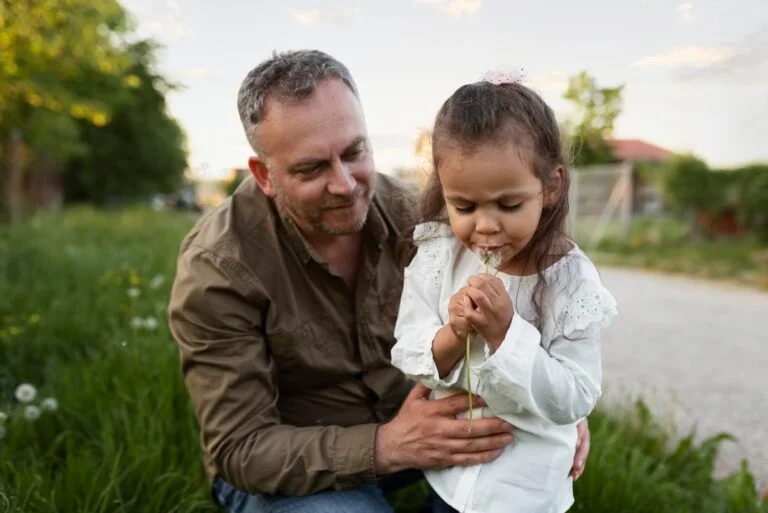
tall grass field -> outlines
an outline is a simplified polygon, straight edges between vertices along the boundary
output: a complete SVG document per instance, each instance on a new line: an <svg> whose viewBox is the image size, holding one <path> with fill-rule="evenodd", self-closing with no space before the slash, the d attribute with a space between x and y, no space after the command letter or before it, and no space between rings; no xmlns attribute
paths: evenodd
<svg viewBox="0 0 768 513"><path fill-rule="evenodd" d="M177 349L167 328L165 313L180 240L195 221L188 214L137 209L112 212L74 208L58 216L40 217L16 227L0 227L0 513L200 513L217 511L210 501L201 459L197 427L179 369ZM768 512L768 505L760 502L748 468L719 481L711 477L720 437L697 443L690 437L677 437L656 421L642 404L631 404L623 411L598 411L590 420L593 444L585 475L576 484L577 501L572 512L697 512ZM398 511L416 511L425 491L418 485L391 498Z"/></svg>

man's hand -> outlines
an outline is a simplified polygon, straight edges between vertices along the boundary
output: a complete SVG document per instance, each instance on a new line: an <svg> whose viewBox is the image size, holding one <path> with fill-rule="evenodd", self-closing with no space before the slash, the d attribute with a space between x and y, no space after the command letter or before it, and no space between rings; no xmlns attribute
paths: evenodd
<svg viewBox="0 0 768 513"><path fill-rule="evenodd" d="M489 462L498 457L506 446L513 442L511 425L498 418L481 418L473 420L472 431L468 432L466 420L459 420L454 417L467 409L466 393L437 400L429 400L430 389L418 383L409 394L395 418L378 428L375 445L375 463L377 474L382 475L409 468L434 469L458 465L465 466ZM476 407L485 405L480 398L476 398Z"/></svg>
<svg viewBox="0 0 768 513"><path fill-rule="evenodd" d="M577 440L576 449L573 466L570 473L574 480L577 480L583 473L590 448L590 434L587 419L584 419L577 424Z"/></svg>
<svg viewBox="0 0 768 513"><path fill-rule="evenodd" d="M488 274L478 274L469 278L466 293L471 300L465 306L465 316L475 330L482 335L495 351L502 343L510 326L514 312L512 301L501 280Z"/></svg>

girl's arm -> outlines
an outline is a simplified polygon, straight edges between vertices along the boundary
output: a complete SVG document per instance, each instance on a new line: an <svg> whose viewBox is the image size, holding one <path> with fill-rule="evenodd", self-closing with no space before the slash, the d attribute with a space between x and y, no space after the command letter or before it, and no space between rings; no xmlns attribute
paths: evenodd
<svg viewBox="0 0 768 513"><path fill-rule="evenodd" d="M432 357L437 367L440 378L443 378L464 358L466 341L461 341L450 326L446 324L437 333L432 344Z"/></svg>
<svg viewBox="0 0 768 513"><path fill-rule="evenodd" d="M556 318L564 334L553 340L546 351L541 345L541 333L519 315L515 315L504 340L499 347L473 374L477 387L477 394L482 397L495 413L518 412L520 405L538 416L558 424L572 424L588 415L595 406L601 394L601 365L600 342L602 330L616 314L615 301L599 282L585 280L579 283Z"/></svg>
<svg viewBox="0 0 768 513"><path fill-rule="evenodd" d="M432 239L420 244L417 252L409 266L405 269L403 289L394 333L396 342L391 351L391 363L412 379L432 389L458 386L465 381L463 350L453 350L451 336L453 332L440 315L440 291L451 254L452 239L447 236L449 227L420 225L414 233L414 238L418 239L431 230Z"/></svg>

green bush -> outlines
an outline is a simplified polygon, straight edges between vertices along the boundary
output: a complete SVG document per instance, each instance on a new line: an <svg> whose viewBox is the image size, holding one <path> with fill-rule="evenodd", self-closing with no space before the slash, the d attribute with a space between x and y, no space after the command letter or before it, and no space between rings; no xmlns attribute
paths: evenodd
<svg viewBox="0 0 768 513"><path fill-rule="evenodd" d="M754 165L738 169L733 172L738 178L739 201L737 210L740 219L748 230L756 234L764 240L768 241L768 165Z"/></svg>
<svg viewBox="0 0 768 513"><path fill-rule="evenodd" d="M670 207L679 213L696 213L700 211L717 212L727 204L726 194L723 188L723 176L712 172L704 161L692 155L681 155L673 158L666 166L665 195Z"/></svg>
<svg viewBox="0 0 768 513"><path fill-rule="evenodd" d="M768 241L768 165L755 165L729 170L710 170L702 160L690 155L675 157L663 168L665 196L673 212L691 215L704 213L715 217L729 209L734 212L739 223L747 230L763 239Z"/></svg>

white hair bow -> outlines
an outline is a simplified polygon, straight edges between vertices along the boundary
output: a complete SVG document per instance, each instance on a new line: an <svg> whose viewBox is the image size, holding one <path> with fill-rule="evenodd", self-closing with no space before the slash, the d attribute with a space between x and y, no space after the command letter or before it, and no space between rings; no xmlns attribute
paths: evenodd
<svg viewBox="0 0 768 513"><path fill-rule="evenodd" d="M486 81L495 85L508 84L522 84L526 77L525 68L520 68L518 69L494 70L489 70L481 77L481 81Z"/></svg>

